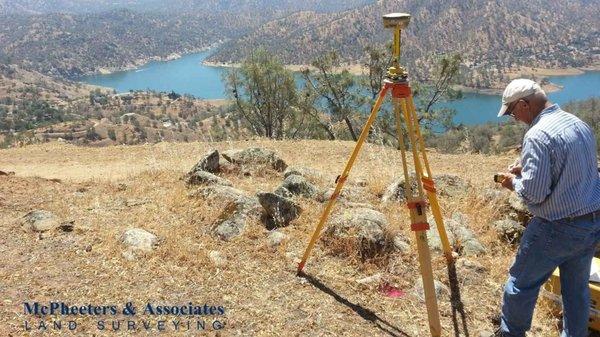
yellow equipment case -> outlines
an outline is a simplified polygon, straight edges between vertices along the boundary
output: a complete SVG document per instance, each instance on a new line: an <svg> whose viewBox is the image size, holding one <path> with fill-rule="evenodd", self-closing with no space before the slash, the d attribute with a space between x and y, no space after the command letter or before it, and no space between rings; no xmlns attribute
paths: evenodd
<svg viewBox="0 0 600 337"><path fill-rule="evenodd" d="M593 282L589 281L589 286L591 298L591 302L589 326L592 330L600 331L600 283ZM558 267L551 276L544 286L544 295L552 299L560 305L562 302L561 297L559 270ZM595 257L594 256L592 263L592 269L600 270L600 259Z"/></svg>

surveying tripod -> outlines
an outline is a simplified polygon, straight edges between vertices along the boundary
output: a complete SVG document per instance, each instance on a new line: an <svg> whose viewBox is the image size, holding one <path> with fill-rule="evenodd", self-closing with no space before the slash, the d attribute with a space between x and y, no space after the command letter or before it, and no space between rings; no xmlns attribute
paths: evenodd
<svg viewBox="0 0 600 337"><path fill-rule="evenodd" d="M393 29L394 35L392 55L393 54L392 66L388 69L383 85L355 147L342 173L337 180L337 185L327 204L314 233L311 238L298 268L300 274L346 181L358 154L367 137L380 108L387 93L391 90L392 102L395 115L399 146L401 153L405 180L404 191L410 213L411 225L411 230L415 232L421 273L431 335L437 337L441 335L441 328L437 301L435 293L430 251L428 246L427 233L429 226L427 222L426 209L429 205L434 217L447 261L452 262L452 251L449 243L437 197L436 191L417 117L406 70L400 66L401 30L409 24L410 15L403 13L391 13L383 16L384 27ZM404 122L410 143L416 176L416 192L412 187L411 177L408 170L406 150L402 128ZM428 205L425 200L426 193L429 203Z"/></svg>

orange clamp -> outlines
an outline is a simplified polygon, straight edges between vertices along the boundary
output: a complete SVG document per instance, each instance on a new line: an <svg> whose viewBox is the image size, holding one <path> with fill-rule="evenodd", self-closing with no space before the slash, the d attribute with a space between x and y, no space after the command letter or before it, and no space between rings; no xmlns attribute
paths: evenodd
<svg viewBox="0 0 600 337"><path fill-rule="evenodd" d="M411 224L411 230L414 231L420 231L429 230L430 228L429 224L427 222L423 222L421 223L417 223Z"/></svg>
<svg viewBox="0 0 600 337"><path fill-rule="evenodd" d="M436 193L436 190L435 185L433 179L424 177L422 178L423 188L426 190L433 193Z"/></svg>
<svg viewBox="0 0 600 337"><path fill-rule="evenodd" d="M402 83L400 84L394 84L392 87L392 97L395 98L407 98L411 96L411 90L407 83Z"/></svg>
<svg viewBox="0 0 600 337"><path fill-rule="evenodd" d="M421 201L412 202L408 202L407 205L407 207L410 209L414 209L420 206L421 208L427 207L427 203L423 200L419 200Z"/></svg>

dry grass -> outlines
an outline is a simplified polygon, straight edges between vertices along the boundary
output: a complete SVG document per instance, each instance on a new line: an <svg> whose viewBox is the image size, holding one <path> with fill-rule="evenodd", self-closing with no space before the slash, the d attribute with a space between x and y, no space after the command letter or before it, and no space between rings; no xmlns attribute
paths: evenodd
<svg viewBox="0 0 600 337"><path fill-rule="evenodd" d="M381 263L364 263L358 258L335 255L321 240L311 255L306 271L323 284L313 284L295 275L295 269L324 205L312 200L300 200L304 212L291 226L281 229L290 238L276 250L267 246L267 230L258 222L248 224L245 234L228 243L214 239L208 230L220 213L219 207L187 196L188 191L180 178L209 149L225 150L259 146L276 150L288 164L309 167L322 171L329 187L333 187L335 176L340 173L354 145L350 142L290 141L259 141L248 142L198 143L164 143L126 147L86 148L60 144L44 144L0 151L0 170L17 172L15 176L0 176L0 253L4 258L0 263L0 288L4 296L0 309L0 335L23 335L23 320L36 321L23 315L23 301L62 301L79 305L90 303L96 305L152 302L173 305L189 303L223 305L226 309L226 327L220 335L251 336L387 336L389 332L359 315L360 305L394 327L385 326L396 335L429 336L425 305L410 293L419 276L416 254L395 255ZM497 240L490 223L500 215L495 205L484 202L480 195L484 188L493 188L492 175L513 161L512 156L444 155L431 152L429 156L435 174L448 173L464 177L473 187L461 198L441 200L445 216L459 210L468 217L470 227L489 251L481 257L469 257L485 267L486 272L473 275L459 269L458 274L470 335L477 336L478 329L491 329L491 319L499 310L501 291L515 248ZM387 216L395 232L403 233L415 244L405 207L377 204L377 196L393 178L401 175L401 161L393 149L367 145L358 159L349 182L364 180L372 202ZM74 232L53 232L41 237L21 228L17 220L31 209L45 209L76 223ZM124 248L119 241L123 231L132 227L140 227L156 234L162 241L156 250L129 261L123 257ZM225 176L250 195L260 190L273 190L284 177L274 171L261 171L248 177L233 172ZM531 336L555 336L557 319L550 315L548 305L544 303L536 312ZM403 298L388 298L379 293L377 285L362 285L355 281L380 272L383 280L408 292ZM451 302L446 297L439 302L445 336L453 336ZM438 254L433 254L435 278L447 284L448 278L444 259ZM95 319L79 317L78 335L97 334ZM207 256L213 249L220 252L229 260L224 267L216 267ZM174 331L171 327L165 335L210 335L216 332ZM50 331L43 335L65 335L65 331ZM125 330L110 336L129 335Z"/></svg>

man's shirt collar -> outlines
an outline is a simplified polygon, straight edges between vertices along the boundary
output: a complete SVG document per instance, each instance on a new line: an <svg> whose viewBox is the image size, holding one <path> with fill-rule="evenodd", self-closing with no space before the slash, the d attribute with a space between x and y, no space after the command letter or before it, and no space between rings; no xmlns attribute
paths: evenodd
<svg viewBox="0 0 600 337"><path fill-rule="evenodd" d="M555 103L548 107L543 110L537 115L529 126L530 127L534 126L541 118L544 115L552 113L560 109L560 107Z"/></svg>

